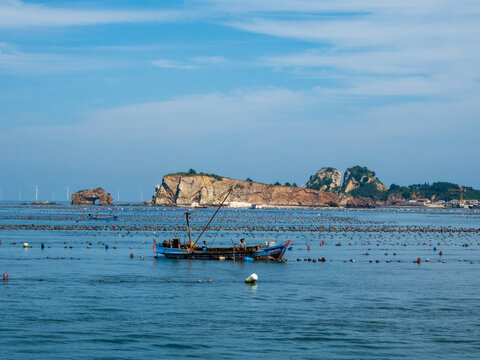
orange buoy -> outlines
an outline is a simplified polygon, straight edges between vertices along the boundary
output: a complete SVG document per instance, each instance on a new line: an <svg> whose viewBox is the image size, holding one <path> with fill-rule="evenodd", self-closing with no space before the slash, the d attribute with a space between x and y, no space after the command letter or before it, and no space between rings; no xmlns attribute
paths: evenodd
<svg viewBox="0 0 480 360"><path fill-rule="evenodd" d="M9 274L5 273L3 275L3 281L8 281L8 275Z"/></svg>
<svg viewBox="0 0 480 360"><path fill-rule="evenodd" d="M420 264L421 263L421 259L422 258L418 257L416 262L418 263L416 264Z"/></svg>

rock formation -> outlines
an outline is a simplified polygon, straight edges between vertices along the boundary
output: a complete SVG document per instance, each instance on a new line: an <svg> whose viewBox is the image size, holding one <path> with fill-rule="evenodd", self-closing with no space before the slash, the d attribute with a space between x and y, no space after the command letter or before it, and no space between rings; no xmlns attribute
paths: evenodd
<svg viewBox="0 0 480 360"><path fill-rule="evenodd" d="M348 208L375 208L376 206L376 202L371 199L360 197L356 197L358 198L352 198L348 200L347 201L345 207Z"/></svg>
<svg viewBox="0 0 480 360"><path fill-rule="evenodd" d="M402 204L406 202L406 199L402 196L398 194L390 194L387 199L385 203L385 205L389 206Z"/></svg>
<svg viewBox="0 0 480 360"><path fill-rule="evenodd" d="M376 190L381 191L386 191L387 189L376 176L375 172L370 170L366 167L354 166L346 170L342 188L345 193L348 193L359 188L367 186L371 187L373 185Z"/></svg>
<svg viewBox="0 0 480 360"><path fill-rule="evenodd" d="M100 187L99 188L79 191L71 195L72 205L95 205L96 201L99 201L98 205L103 205L101 206L109 205L113 205L113 198L110 193L106 193L104 189Z"/></svg>
<svg viewBox="0 0 480 360"><path fill-rule="evenodd" d="M241 181L217 176L199 175L171 174L164 177L161 184L158 184L152 200L157 205L182 205L189 206L193 204L206 205L214 205L220 203L229 189L234 190L225 203L231 206L248 206L254 203L260 203L264 205L279 206L339 206L339 195L305 188L271 185L250 181Z"/></svg>
<svg viewBox="0 0 480 360"><path fill-rule="evenodd" d="M341 187L341 183L342 177L341 172L334 168L330 167L324 167L315 174L311 176L309 180L304 187L310 189L331 192Z"/></svg>

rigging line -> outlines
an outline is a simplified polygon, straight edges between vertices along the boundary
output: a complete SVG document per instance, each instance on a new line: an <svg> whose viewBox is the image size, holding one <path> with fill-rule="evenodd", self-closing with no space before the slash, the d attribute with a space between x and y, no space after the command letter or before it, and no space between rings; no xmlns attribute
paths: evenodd
<svg viewBox="0 0 480 360"><path fill-rule="evenodd" d="M233 191L233 190L234 189L230 188L227 193L224 199L211 218L200 234L195 242L194 241L193 247L194 247L208 227L211 222L214 218L228 197Z"/></svg>

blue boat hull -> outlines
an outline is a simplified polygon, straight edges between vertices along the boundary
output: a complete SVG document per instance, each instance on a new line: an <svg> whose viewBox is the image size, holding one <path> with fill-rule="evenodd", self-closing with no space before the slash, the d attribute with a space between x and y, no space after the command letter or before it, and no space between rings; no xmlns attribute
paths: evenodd
<svg viewBox="0 0 480 360"><path fill-rule="evenodd" d="M155 242L154 249L155 256L163 255L167 258L176 259L213 260L231 260L240 261L245 259L243 258L251 258L255 260L263 260L280 261L288 247L288 243L286 244L276 245L268 247L256 247L256 250L242 250L231 248L225 248L205 249L197 248L193 249L183 248L171 248L159 246Z"/></svg>

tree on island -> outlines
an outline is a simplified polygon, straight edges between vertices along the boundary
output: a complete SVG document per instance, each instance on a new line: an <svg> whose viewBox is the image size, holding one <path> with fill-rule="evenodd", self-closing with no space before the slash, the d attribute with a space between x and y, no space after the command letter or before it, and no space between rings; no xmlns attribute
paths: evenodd
<svg viewBox="0 0 480 360"><path fill-rule="evenodd" d="M196 175L197 173L194 169L190 168L192 169L189 169L188 174L191 175Z"/></svg>

